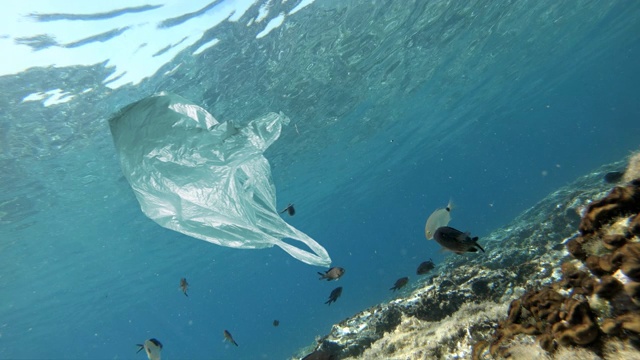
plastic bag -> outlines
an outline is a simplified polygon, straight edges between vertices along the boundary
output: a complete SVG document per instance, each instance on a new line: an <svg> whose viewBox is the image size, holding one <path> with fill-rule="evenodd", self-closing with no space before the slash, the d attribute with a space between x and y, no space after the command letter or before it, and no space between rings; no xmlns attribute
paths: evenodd
<svg viewBox="0 0 640 360"><path fill-rule="evenodd" d="M228 122L220 123L205 110L176 95L161 93L129 105L108 121L124 175L133 189L144 214L164 227L216 244L235 248L252 249L279 246L296 259L312 265L329 266L331 260L325 249L310 237L286 223L279 215L275 206L275 188L271 178L270 167L263 153L280 135L282 125L290 121L284 114L270 113L249 123L240 129ZM283 241L285 237L305 243L314 253L299 248Z"/></svg>

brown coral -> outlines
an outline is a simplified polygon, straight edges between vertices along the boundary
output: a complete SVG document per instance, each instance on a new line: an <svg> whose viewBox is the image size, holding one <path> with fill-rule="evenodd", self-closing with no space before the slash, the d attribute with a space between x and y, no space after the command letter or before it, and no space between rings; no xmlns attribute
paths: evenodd
<svg viewBox="0 0 640 360"><path fill-rule="evenodd" d="M572 299L567 299L564 305L568 308L568 312L564 320L555 324L552 329L553 336L560 345L588 345L597 339L599 334L599 329L594 320L593 315L589 307L588 303L579 301Z"/></svg>
<svg viewBox="0 0 640 360"><path fill-rule="evenodd" d="M558 346L588 346L598 353L602 343L597 341L601 332L610 336L640 339L640 242L634 242L631 237L640 235L640 215L634 215L623 235L619 234L619 224L614 230L602 228L620 217L640 213L640 178L625 185L613 188L608 195L588 206L579 226L581 235L573 238L566 243L569 253L585 265L589 272L579 269L575 261L567 261L561 265L562 276L561 280L537 291L528 291L519 299L512 301L507 320L500 324L490 345L490 353L495 356L509 357L510 351L505 342L518 334L537 335L537 340L541 348L549 352L555 351ZM606 304L599 314L605 318L599 328L593 312L584 297L595 293L600 299L593 304ZM623 283L613 275L619 270L634 281ZM571 289L569 298L562 295L560 289ZM638 168L640 171L640 152L638 158Z"/></svg>
<svg viewBox="0 0 640 360"><path fill-rule="evenodd" d="M603 236L602 240L604 247L605 247L610 250L614 250L626 244L627 240L625 236L617 234L613 234L615 235L607 235Z"/></svg>
<svg viewBox="0 0 640 360"><path fill-rule="evenodd" d="M581 221L579 228L580 232L584 235L594 233L604 225L611 222L617 217L632 213L636 213L640 211L640 179L636 179L625 186L614 187L606 197L590 204L587 208L586 212Z"/></svg>
<svg viewBox="0 0 640 360"><path fill-rule="evenodd" d="M569 253L574 257L582 261L586 260L587 254L583 247L584 242L585 242L583 237L578 236L568 241L566 245Z"/></svg>
<svg viewBox="0 0 640 360"><path fill-rule="evenodd" d="M640 236L640 213L634 217L631 221L629 225L629 231L632 235L639 236Z"/></svg>
<svg viewBox="0 0 640 360"><path fill-rule="evenodd" d="M541 348L550 353L556 350L556 344L552 335L547 333L539 335L537 339Z"/></svg>
<svg viewBox="0 0 640 360"><path fill-rule="evenodd" d="M630 282L623 286L626 293L631 299L635 304L640 306L640 283L636 282Z"/></svg>
<svg viewBox="0 0 640 360"><path fill-rule="evenodd" d="M529 293L524 295L522 301L522 306L526 309L538 320L546 320L552 322L557 319L564 297L555 291L549 288L545 288L539 291Z"/></svg>
<svg viewBox="0 0 640 360"><path fill-rule="evenodd" d="M591 255L593 256L589 256L585 261L585 264L592 274L599 277L609 273L603 269L600 265L600 258L599 256Z"/></svg>
<svg viewBox="0 0 640 360"><path fill-rule="evenodd" d="M621 335L623 330L637 334L640 334L640 314L634 312L625 314L619 316L614 319L606 319L602 324L601 328L604 333L611 336L617 336Z"/></svg>
<svg viewBox="0 0 640 360"><path fill-rule="evenodd" d="M610 253L602 256L597 256L593 255L588 257L585 261L585 265L590 271L594 276L601 277L605 275L609 275L613 273L618 270L620 264L612 261L613 257Z"/></svg>
<svg viewBox="0 0 640 360"><path fill-rule="evenodd" d="M611 258L611 262L615 264L620 264L620 270L628 277L636 281L640 281L640 243L629 243L617 250Z"/></svg>
<svg viewBox="0 0 640 360"><path fill-rule="evenodd" d="M590 295L593 291L594 285L590 275L583 271L579 270L572 264L568 262L564 262L561 266L563 277L559 284L562 288L572 288L574 294L579 294Z"/></svg>
<svg viewBox="0 0 640 360"><path fill-rule="evenodd" d="M619 334L621 329L621 325L620 322L616 321L616 319L607 319L605 320L604 320L601 326L602 331L606 334L611 336L615 336Z"/></svg>
<svg viewBox="0 0 640 360"><path fill-rule="evenodd" d="M623 329L633 332L636 334L640 334L640 314L636 313L629 313L619 316L616 320L621 324Z"/></svg>
<svg viewBox="0 0 640 360"><path fill-rule="evenodd" d="M602 277L600 282L595 288L595 293L600 297L604 299L612 299L619 293L623 290L624 286L619 280L612 276L607 275Z"/></svg>

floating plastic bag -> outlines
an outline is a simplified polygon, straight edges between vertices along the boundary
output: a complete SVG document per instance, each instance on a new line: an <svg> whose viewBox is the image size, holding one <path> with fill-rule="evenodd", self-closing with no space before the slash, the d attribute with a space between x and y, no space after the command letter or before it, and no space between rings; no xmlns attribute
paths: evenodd
<svg viewBox="0 0 640 360"><path fill-rule="evenodd" d="M205 110L176 95L160 93L127 106L109 121L112 134L124 175L133 189L143 212L150 218L162 226L215 244L236 248L253 249L278 246L298 260L313 265L328 266L331 261L325 249L310 237L286 223L279 215L275 207L275 188L271 178L270 167L263 153L280 135L282 125L290 121L284 114L271 113L252 121L246 127L236 128L231 122L220 123ZM314 253L299 248L283 241L285 237L305 243Z"/></svg>

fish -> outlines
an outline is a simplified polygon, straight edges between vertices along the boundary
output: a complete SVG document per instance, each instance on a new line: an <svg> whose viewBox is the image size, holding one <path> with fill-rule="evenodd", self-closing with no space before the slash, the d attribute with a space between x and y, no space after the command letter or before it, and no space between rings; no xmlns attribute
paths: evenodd
<svg viewBox="0 0 640 360"><path fill-rule="evenodd" d="M336 287L330 294L329 299L324 303L330 305L331 303L336 301L341 295L342 291L342 287Z"/></svg>
<svg viewBox="0 0 640 360"><path fill-rule="evenodd" d="M224 336L225 340L229 341L237 347L238 345L234 339L233 338L231 334L228 330L224 330Z"/></svg>
<svg viewBox="0 0 640 360"><path fill-rule="evenodd" d="M454 252L457 254L462 254L466 252L476 252L479 248L482 252L486 251L477 243L478 237L471 238L469 232L464 233L451 227L445 226L437 229L434 235L435 240L444 248Z"/></svg>
<svg viewBox="0 0 640 360"><path fill-rule="evenodd" d="M422 275L426 274L430 271L435 268L435 265L431 258L427 261L425 261L420 264L417 269L416 274L418 275Z"/></svg>
<svg viewBox="0 0 640 360"><path fill-rule="evenodd" d="M435 231L440 227L447 226L451 219L450 212L455 207L451 199L448 204L445 208L439 208L434 211L428 218L426 222L425 229L425 235L428 240L433 240Z"/></svg>
<svg viewBox="0 0 640 360"><path fill-rule="evenodd" d="M145 341L144 344L136 344L139 348L137 353L144 349L146 353L149 360L161 360L161 351L163 346L156 338L152 338Z"/></svg>
<svg viewBox="0 0 640 360"><path fill-rule="evenodd" d="M293 216L295 215L295 211L294 204L288 204L288 206L280 212L281 214L285 212L287 212L289 216Z"/></svg>
<svg viewBox="0 0 640 360"><path fill-rule="evenodd" d="M183 291L184 295L188 297L187 291L189 286L189 284L186 279L187 278L181 278L180 283L180 289Z"/></svg>
<svg viewBox="0 0 640 360"><path fill-rule="evenodd" d="M274 320L273 322L273 326L275 327L279 326L279 320Z"/></svg>
<svg viewBox="0 0 640 360"><path fill-rule="evenodd" d="M323 274L324 273L318 272L318 273L321 277L320 276L319 280L327 279L327 281L336 280L337 280L344 275L345 271L345 269L341 267L332 267Z"/></svg>
<svg viewBox="0 0 640 360"><path fill-rule="evenodd" d="M389 289L392 290L395 292L395 291L400 289L406 285L408 283L409 279L408 277L404 277L397 280L392 288Z"/></svg>

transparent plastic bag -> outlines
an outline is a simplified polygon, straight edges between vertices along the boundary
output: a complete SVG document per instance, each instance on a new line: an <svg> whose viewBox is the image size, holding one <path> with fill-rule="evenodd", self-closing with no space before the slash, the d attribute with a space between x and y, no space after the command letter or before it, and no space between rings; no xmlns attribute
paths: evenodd
<svg viewBox="0 0 640 360"><path fill-rule="evenodd" d="M277 212L275 205L275 187L272 181L269 164L262 153L279 137L283 123L288 125L289 119L282 114L271 113L250 122L244 127L239 128L228 122L220 123L205 110L176 95L161 93L129 105L117 113L109 122L115 146L119 156L122 170L133 190L145 215L162 226L211 243L236 248L253 249L278 246L297 259L311 265L329 266L331 260L325 249L310 237L286 223ZM305 243L313 253L283 241L284 237Z"/></svg>

